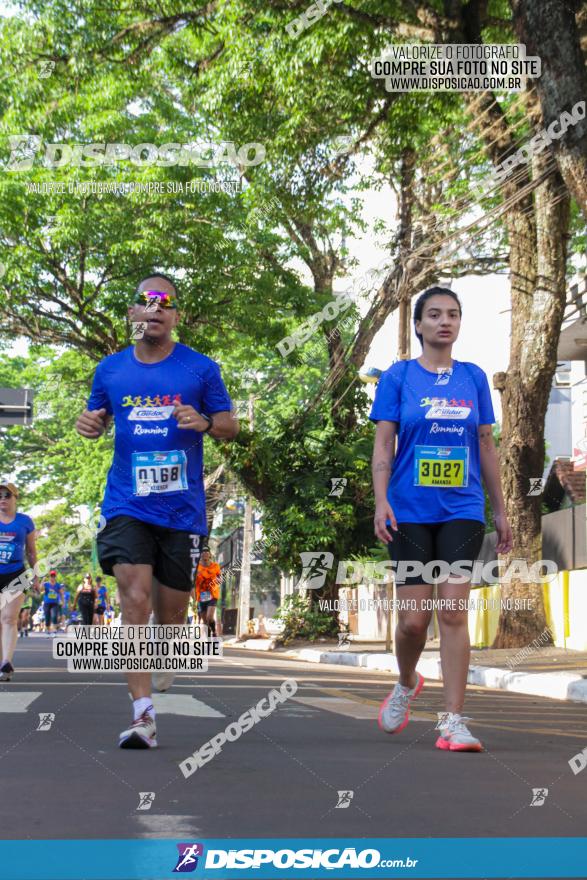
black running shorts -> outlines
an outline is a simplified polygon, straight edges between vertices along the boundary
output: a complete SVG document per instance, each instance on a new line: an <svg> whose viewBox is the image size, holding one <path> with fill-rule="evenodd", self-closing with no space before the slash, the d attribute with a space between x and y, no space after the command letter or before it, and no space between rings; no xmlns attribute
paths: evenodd
<svg viewBox="0 0 587 880"><path fill-rule="evenodd" d="M388 545L390 559L396 563L394 567L396 586L415 585L427 583L433 584L435 578L444 576L441 566L431 564L441 562L449 566L459 562L457 577L461 578L471 574L473 564L480 552L485 532L485 526L481 521L466 519L455 519L440 523L414 523L406 522L398 523L398 532L387 526L394 539ZM420 573L411 574L408 568L409 562L420 569Z"/></svg>
<svg viewBox="0 0 587 880"><path fill-rule="evenodd" d="M14 572L8 573L0 573L0 592L7 588L14 580L18 580L22 574L26 569L23 567ZM19 583L19 585L14 587L12 592L22 592L22 588Z"/></svg>
<svg viewBox="0 0 587 880"><path fill-rule="evenodd" d="M103 572L108 575L112 575L114 565L122 563L135 564L144 564L152 566L153 574L161 584L188 593L193 587L204 537L200 535L147 523L126 515L121 515L109 520L97 537L98 558Z"/></svg>

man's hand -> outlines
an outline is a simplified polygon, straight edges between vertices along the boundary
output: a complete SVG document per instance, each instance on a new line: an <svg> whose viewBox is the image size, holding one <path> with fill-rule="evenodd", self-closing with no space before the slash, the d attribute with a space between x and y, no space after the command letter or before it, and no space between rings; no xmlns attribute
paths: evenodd
<svg viewBox="0 0 587 880"><path fill-rule="evenodd" d="M176 419L178 424L178 428L183 429L194 430L200 432L204 432L208 427L210 422L195 410L192 406L188 405L176 404L172 414Z"/></svg>
<svg viewBox="0 0 587 880"><path fill-rule="evenodd" d="M81 436L90 439L98 439L106 430L109 423L109 416L105 408L92 411L86 410L81 414L76 423L76 429Z"/></svg>

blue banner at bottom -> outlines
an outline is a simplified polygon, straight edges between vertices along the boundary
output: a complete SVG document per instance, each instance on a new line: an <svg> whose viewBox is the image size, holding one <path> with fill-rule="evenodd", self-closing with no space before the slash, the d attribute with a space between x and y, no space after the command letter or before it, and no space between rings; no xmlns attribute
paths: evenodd
<svg viewBox="0 0 587 880"><path fill-rule="evenodd" d="M383 838L361 839L339 838L288 838L171 840L38 840L0 841L0 880L165 880L182 874L197 878L268 880L360 878L366 880L373 878L452 878L585 878L587 874L587 838L566 837L550 838Z"/></svg>

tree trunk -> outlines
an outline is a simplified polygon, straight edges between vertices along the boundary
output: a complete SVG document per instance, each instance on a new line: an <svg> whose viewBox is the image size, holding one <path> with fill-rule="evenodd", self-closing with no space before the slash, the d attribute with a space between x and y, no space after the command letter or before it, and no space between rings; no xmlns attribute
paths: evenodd
<svg viewBox="0 0 587 880"><path fill-rule="evenodd" d="M525 560L528 567L541 558L541 496L528 496L531 478L541 478L544 467L544 420L557 359L557 348L566 300L565 264L570 201L560 176L557 172L548 176L535 192L532 216L524 212L520 202L508 218L511 253L512 320L510 358L503 394L503 438L500 448L500 460L507 514L513 529L514 547L507 560L505 570L513 559ZM522 647L543 633L547 627L541 582L526 583L513 576L511 581L502 584L501 599L526 599L531 608L513 611L502 608L493 648ZM533 169L535 178L541 174L548 158L543 155L534 158Z"/></svg>
<svg viewBox="0 0 587 880"><path fill-rule="evenodd" d="M583 212L587 217L587 120L585 116L585 100L587 96L587 74L573 4L567 0L511 0L516 32L521 43L526 44L526 55L533 56L538 55L541 59L541 76L535 80L535 86L540 99L545 128L558 119L563 109L569 111L580 102L583 102L583 118L575 124L571 123L560 139L553 140L549 148L556 158L560 172L570 192Z"/></svg>

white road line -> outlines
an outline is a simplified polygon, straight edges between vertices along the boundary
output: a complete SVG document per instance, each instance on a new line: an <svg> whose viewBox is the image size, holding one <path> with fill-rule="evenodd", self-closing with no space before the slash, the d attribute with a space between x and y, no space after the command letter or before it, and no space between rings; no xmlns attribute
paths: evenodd
<svg viewBox="0 0 587 880"><path fill-rule="evenodd" d="M195 823L195 817L188 815L172 815L140 812L136 814L136 819L140 829L136 836L140 838L154 839L159 838L193 838L197 839L203 836L203 831ZM154 805L156 809L156 799Z"/></svg>
<svg viewBox="0 0 587 880"><path fill-rule="evenodd" d="M42 692L12 692L4 692L0 693L0 713L26 713L32 702L42 695Z"/></svg>
<svg viewBox="0 0 587 880"><path fill-rule="evenodd" d="M190 695L162 693L164 694L153 694L153 704L155 709L158 714L173 714L177 715L210 718L223 718L227 716L207 704Z"/></svg>
<svg viewBox="0 0 587 880"><path fill-rule="evenodd" d="M289 700L296 703L301 703L315 708L322 709L356 719L361 720L372 720L378 718L378 709L377 707L338 697L321 697L311 698L293 697Z"/></svg>

